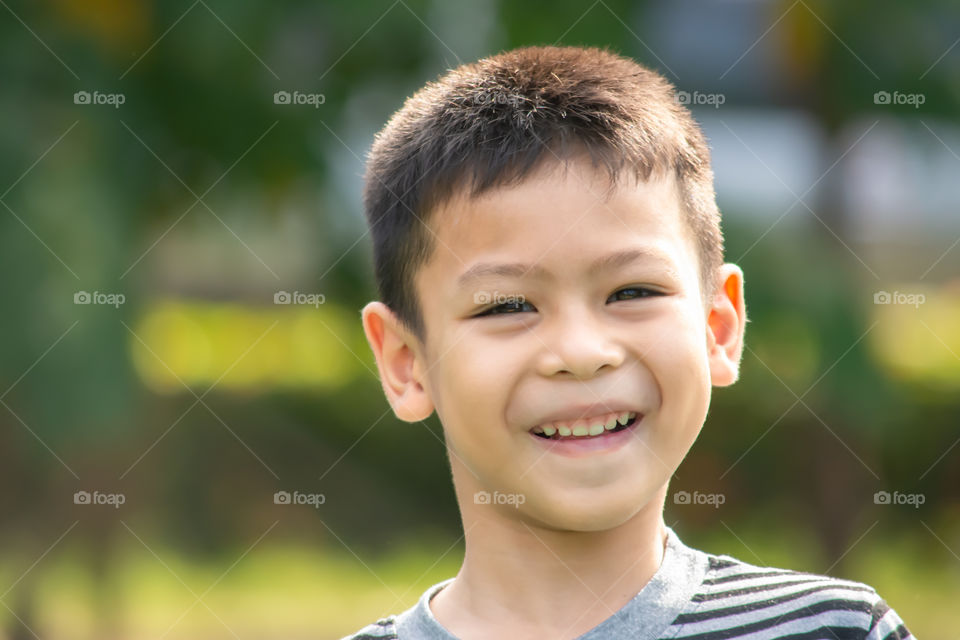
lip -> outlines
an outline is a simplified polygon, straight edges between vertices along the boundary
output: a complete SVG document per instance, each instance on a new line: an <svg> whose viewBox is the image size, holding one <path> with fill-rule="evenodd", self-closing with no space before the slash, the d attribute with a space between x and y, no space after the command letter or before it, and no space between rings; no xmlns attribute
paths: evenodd
<svg viewBox="0 0 960 640"><path fill-rule="evenodd" d="M637 408L626 403L616 402L598 402L594 404L570 406L556 411L541 418L539 422L531 427L558 421L574 421L579 419L599 416L611 413L617 413L634 412L641 416L643 412Z"/></svg>
<svg viewBox="0 0 960 640"><path fill-rule="evenodd" d="M644 415L638 412L636 421L629 427L617 432L608 431L598 436L586 437L571 437L560 439L552 439L540 437L529 431L529 436L548 452L572 458L586 457L615 451L626 445L635 435L636 430L643 421Z"/></svg>

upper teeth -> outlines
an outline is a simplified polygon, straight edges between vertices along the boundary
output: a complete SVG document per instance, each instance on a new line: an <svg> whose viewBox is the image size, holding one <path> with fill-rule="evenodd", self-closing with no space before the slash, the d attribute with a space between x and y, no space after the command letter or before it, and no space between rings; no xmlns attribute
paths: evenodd
<svg viewBox="0 0 960 640"><path fill-rule="evenodd" d="M631 419L637 416L637 412L624 412L620 413L611 413L589 418L584 418L573 421L557 421L543 424L533 428L532 432L552 436L557 433L561 436L596 436L607 430L612 430L619 425L624 425Z"/></svg>

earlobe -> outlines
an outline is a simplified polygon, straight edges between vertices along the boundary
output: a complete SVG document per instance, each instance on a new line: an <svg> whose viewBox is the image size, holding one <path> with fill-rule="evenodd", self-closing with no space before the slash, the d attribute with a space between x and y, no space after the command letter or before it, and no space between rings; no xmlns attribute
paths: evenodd
<svg viewBox="0 0 960 640"><path fill-rule="evenodd" d="M382 386L388 401L397 417L405 422L414 422L423 420L430 416L434 409L432 401L424 385L424 369L421 357L412 346L414 338L406 331L390 308L381 302L373 300L362 309L362 323L366 337L375 357Z"/></svg>
<svg viewBox="0 0 960 640"><path fill-rule="evenodd" d="M735 264L727 263L722 266L718 274L721 284L714 297L707 321L707 341L712 385L717 386L728 386L736 382L739 376L739 367L743 349L746 320L743 279L742 270Z"/></svg>

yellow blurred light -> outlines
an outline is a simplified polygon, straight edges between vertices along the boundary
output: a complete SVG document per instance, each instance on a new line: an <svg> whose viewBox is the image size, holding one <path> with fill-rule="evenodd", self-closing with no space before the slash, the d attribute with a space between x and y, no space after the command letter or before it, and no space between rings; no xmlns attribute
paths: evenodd
<svg viewBox="0 0 960 640"><path fill-rule="evenodd" d="M960 389L960 291L948 288L938 289L927 286L904 284L895 291L900 294L899 301L892 297L888 303L873 304L872 315L879 322L870 335L870 346L878 362L896 378L949 390Z"/></svg>
<svg viewBox="0 0 960 640"><path fill-rule="evenodd" d="M122 0L54 0L53 5L60 18L78 32L88 36L98 44L105 51L127 59L131 51L139 50L148 45L150 40L159 35L152 19L154 12L153 2Z"/></svg>
<svg viewBox="0 0 960 640"><path fill-rule="evenodd" d="M130 336L129 347L134 368L147 387L162 393L184 391L184 385L205 389L216 383L217 388L244 391L277 388L339 388L364 371L366 354L358 349L359 320L339 307L326 303L319 306L285 305L274 308L249 307L237 304L172 300L161 300L147 307L133 329L135 335Z"/></svg>

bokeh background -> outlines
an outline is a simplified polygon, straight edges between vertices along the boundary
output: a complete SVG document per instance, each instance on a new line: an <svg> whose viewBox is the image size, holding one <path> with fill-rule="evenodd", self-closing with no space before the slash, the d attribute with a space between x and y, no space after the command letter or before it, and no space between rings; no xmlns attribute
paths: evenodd
<svg viewBox="0 0 960 640"><path fill-rule="evenodd" d="M401 423L389 411L361 327L359 309L376 296L360 199L363 159L375 133L410 93L451 66L523 44L605 45L657 69L675 83L711 141L729 260L744 268L750 317L740 383L714 392L708 423L670 486L695 498L668 500L666 519L688 544L745 560L861 580L875 586L920 638L958 638L960 589L960 44L960 12L953 0L905 2L638 0L434 0L239 2L220 0L0 0L0 564L0 639L335 638L412 604L426 587L456 572L463 548L439 422ZM723 505L697 503L696 493L723 496Z"/></svg>

